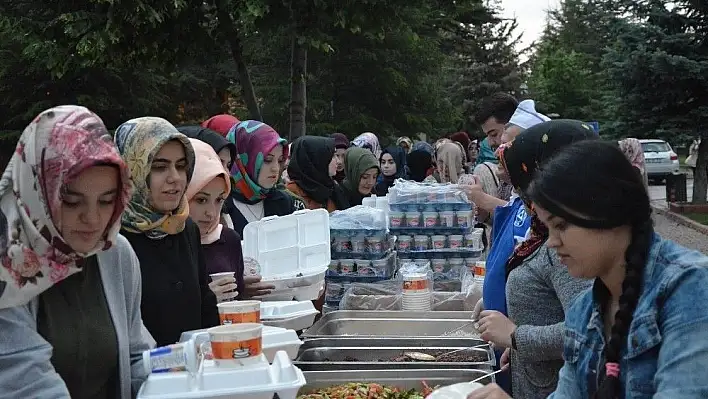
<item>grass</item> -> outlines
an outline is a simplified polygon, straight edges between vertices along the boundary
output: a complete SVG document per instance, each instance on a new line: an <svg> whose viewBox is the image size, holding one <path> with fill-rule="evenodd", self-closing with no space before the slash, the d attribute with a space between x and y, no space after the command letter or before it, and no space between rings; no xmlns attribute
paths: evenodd
<svg viewBox="0 0 708 399"><path fill-rule="evenodd" d="M682 215L692 220L701 224L706 225L708 226L708 214L706 213L686 213Z"/></svg>

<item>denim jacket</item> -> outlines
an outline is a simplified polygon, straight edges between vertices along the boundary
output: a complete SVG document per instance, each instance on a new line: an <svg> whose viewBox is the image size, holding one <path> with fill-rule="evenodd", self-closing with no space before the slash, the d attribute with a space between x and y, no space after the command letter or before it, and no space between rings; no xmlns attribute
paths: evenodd
<svg viewBox="0 0 708 399"><path fill-rule="evenodd" d="M643 287L630 327L620 363L621 396L625 398L708 398L708 257L655 235L645 269ZM565 363L560 372L557 390L548 398L588 398L595 394L604 373L604 352L605 342L600 305L594 300L599 291L597 286L580 294L566 314L564 346Z"/></svg>

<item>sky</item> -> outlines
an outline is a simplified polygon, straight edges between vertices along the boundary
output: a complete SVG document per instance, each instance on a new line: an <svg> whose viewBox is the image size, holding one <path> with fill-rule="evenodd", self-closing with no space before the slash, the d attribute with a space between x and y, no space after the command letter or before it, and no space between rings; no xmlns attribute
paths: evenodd
<svg viewBox="0 0 708 399"><path fill-rule="evenodd" d="M519 25L519 31L523 33L521 48L525 47L539 38L543 31L545 25L546 13L549 8L556 8L559 4L561 0L501 0L501 4L504 9L504 16L509 18L516 17Z"/></svg>

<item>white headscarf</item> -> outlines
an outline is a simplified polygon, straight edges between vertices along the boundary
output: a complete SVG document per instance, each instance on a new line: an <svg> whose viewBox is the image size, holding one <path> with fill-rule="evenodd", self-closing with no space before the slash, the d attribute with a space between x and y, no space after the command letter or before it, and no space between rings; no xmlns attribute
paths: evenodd
<svg viewBox="0 0 708 399"><path fill-rule="evenodd" d="M533 126L550 120L550 118L536 111L534 100L525 100L519 103L515 112L509 121L508 125L515 125L525 130Z"/></svg>

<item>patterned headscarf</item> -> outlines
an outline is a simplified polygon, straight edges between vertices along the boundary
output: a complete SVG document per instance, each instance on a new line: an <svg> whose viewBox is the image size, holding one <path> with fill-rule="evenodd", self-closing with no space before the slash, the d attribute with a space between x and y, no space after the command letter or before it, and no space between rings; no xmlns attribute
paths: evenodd
<svg viewBox="0 0 708 399"><path fill-rule="evenodd" d="M356 137L351 143L356 147L368 149L375 155L376 159L378 159L381 153L381 147L378 139L376 135L370 132L365 132Z"/></svg>
<svg viewBox="0 0 708 399"><path fill-rule="evenodd" d="M395 145L403 148L402 144L406 144L408 148L405 148L406 152L406 154L410 153L412 150L413 145L412 141L409 137L405 136L403 136L398 138Z"/></svg>
<svg viewBox="0 0 708 399"><path fill-rule="evenodd" d="M459 176L463 173L464 155L461 145L458 143L449 141L443 143L438 149L438 161L443 161L438 163L438 170L440 177L442 183L451 183L456 184Z"/></svg>
<svg viewBox="0 0 708 399"><path fill-rule="evenodd" d="M619 141L619 146L621 150L633 166L639 170L643 175L645 172L645 159L643 149L639 140L635 138L627 138Z"/></svg>
<svg viewBox="0 0 708 399"><path fill-rule="evenodd" d="M58 282L82 270L79 260L111 248L120 229L120 217L131 195L129 171L112 142L109 134L101 119L86 108L78 106L59 106L40 113L23 131L13 155L0 180L0 308L7 308L25 304ZM60 214L64 190L76 177L89 168L98 165L115 165L120 171L119 193L116 199L114 211L103 237L92 250L86 253L77 253L62 239Z"/></svg>
<svg viewBox="0 0 708 399"><path fill-rule="evenodd" d="M233 181L232 189L238 192L248 201L259 201L265 198L272 188L267 189L262 187L257 183L259 174L266 156L278 145L283 146L283 156L286 160L288 156L287 140L283 138L270 126L260 121L247 120L240 123L231 128L226 137L231 142L236 145L237 157L231 169Z"/></svg>
<svg viewBox="0 0 708 399"><path fill-rule="evenodd" d="M184 194L182 198L179 207L170 214L155 210L150 201L150 193L149 180L153 159L163 145L172 140L178 140L184 147L187 160L187 179L190 180L194 170L195 158L194 152L189 139L166 120L156 117L142 117L127 121L118 127L115 133L114 140L123 158L129 167L135 191L129 204L122 217L123 228L127 231L135 233L144 233L150 238L159 239L182 232L189 214L188 202Z"/></svg>
<svg viewBox="0 0 708 399"><path fill-rule="evenodd" d="M528 201L524 194L528 188L536 172L544 162L557 153L564 147L578 141L598 138L591 127L586 123L574 120L552 120L531 127L523 132L514 140L499 147L497 151L497 156L502 167L504 167L514 187L521 197L532 216L531 229L531 236L514 250L514 253L507 263L507 274L521 263L544 243L548 236L548 229L538 218L535 214L533 204Z"/></svg>
<svg viewBox="0 0 708 399"><path fill-rule="evenodd" d="M411 152L421 150L419 151L424 151L428 153L432 156L434 156L434 149L432 145L424 141L419 141L415 143L414 142Z"/></svg>

